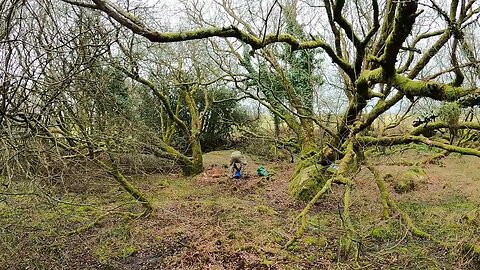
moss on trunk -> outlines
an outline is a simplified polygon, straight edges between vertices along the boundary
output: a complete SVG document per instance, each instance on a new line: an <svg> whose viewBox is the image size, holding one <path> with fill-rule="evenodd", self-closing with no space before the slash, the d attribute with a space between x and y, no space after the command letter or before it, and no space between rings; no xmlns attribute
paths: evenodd
<svg viewBox="0 0 480 270"><path fill-rule="evenodd" d="M307 201L311 199L321 188L325 184L326 174L327 173L322 167L307 160L301 160L297 165L295 172L290 182L288 187L288 191L291 196L295 198L303 201Z"/></svg>
<svg viewBox="0 0 480 270"><path fill-rule="evenodd" d="M199 139L194 137L191 142L192 146L192 158L191 162L187 163L182 166L182 171L185 176L193 176L203 172L203 159L201 146L200 141Z"/></svg>
<svg viewBox="0 0 480 270"><path fill-rule="evenodd" d="M117 165L112 161L112 165L110 166L99 160L95 160L97 164L106 170L123 188L145 208L145 211L140 216L148 216L152 212L153 208L150 202L135 186L130 183L120 171ZM114 158L110 157L112 160Z"/></svg>

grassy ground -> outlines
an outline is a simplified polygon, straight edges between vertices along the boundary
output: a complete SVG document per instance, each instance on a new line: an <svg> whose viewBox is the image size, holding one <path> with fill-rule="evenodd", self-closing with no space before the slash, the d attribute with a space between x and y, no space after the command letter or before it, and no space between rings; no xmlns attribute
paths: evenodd
<svg viewBox="0 0 480 270"><path fill-rule="evenodd" d="M478 207L480 200L480 159L450 155L440 163L427 166L427 180L410 193L394 195L400 206L411 215L418 226L448 244L448 249L430 241L416 238L407 233L403 224L394 217L386 221L382 219L377 189L370 173L363 169L356 178L352 198L352 218L360 235L361 253L357 262L337 262L338 240L344 233L339 215L342 201L342 188L336 186L317 203L309 215L307 228L302 238L287 250L282 248L294 232L291 228L293 220L305 204L291 200L286 193L288 178L294 168L288 163L272 163L253 156L248 158L248 179L237 181L228 178L228 171L224 166L228 160L229 151L205 154L205 173L194 178L187 179L174 175L138 176L130 178L151 200L156 210L146 219L129 219L115 211L102 219L92 229L72 235L68 233L88 224L107 211L120 210L139 211L138 206L113 182L104 178L86 179L84 183L64 183L62 191L50 196L50 202L45 202L45 196L21 195L0 197L0 269L357 269L480 269L480 259L462 249L464 243L480 243L480 214ZM431 149L421 148L375 158L376 167L384 174L390 173L394 179L409 168L399 165L387 165L402 159L416 161L431 154ZM257 165L264 165L273 175L268 179L254 176Z"/></svg>

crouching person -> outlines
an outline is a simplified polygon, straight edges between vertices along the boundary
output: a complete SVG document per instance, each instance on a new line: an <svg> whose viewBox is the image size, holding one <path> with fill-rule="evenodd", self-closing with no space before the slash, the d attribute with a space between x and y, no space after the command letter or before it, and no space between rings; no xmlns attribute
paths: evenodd
<svg viewBox="0 0 480 270"><path fill-rule="evenodd" d="M240 179L242 176L242 172L245 170L246 162L244 157L240 151L235 151L231 154L230 165L231 169L232 177L236 179Z"/></svg>

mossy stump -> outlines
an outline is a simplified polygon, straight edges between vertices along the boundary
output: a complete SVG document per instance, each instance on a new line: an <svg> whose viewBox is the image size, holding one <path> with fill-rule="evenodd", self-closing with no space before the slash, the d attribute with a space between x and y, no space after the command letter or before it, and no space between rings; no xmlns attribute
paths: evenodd
<svg viewBox="0 0 480 270"><path fill-rule="evenodd" d="M301 166L305 164L299 164L289 184L288 188L288 192L290 196L299 200L304 201L308 201L322 188L325 183L326 178L321 176L325 173L321 170L321 165L319 168L316 164L305 166Z"/></svg>
<svg viewBox="0 0 480 270"><path fill-rule="evenodd" d="M427 175L424 170L418 167L413 167L408 170L402 174L398 180L394 182L394 190L398 193L407 193L413 191L418 185L426 182Z"/></svg>

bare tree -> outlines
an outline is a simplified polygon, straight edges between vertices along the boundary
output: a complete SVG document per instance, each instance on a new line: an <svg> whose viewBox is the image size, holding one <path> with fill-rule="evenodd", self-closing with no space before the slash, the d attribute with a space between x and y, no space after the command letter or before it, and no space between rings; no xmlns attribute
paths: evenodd
<svg viewBox="0 0 480 270"><path fill-rule="evenodd" d="M11 23L5 36L5 41L0 44L5 61L2 67L2 120L0 124L2 151L2 161L1 174L8 178L4 186L8 190L12 179L22 182L30 180L38 187L43 185L41 181L45 180L48 194L48 188L64 179L63 170L68 170L68 164L80 164L86 161L95 164L110 174L117 182L146 209L140 215L147 215L153 210L147 198L126 179L118 165L117 158L118 149L116 142L121 141L124 148L130 147L124 140L129 136L115 137L121 125L128 125L128 121L118 113L114 115L106 113L105 106L115 107L117 112L126 113L125 108L121 108L115 98L114 93L105 94L106 99L102 99L97 88L107 88L113 83L124 83L101 65L100 57L108 52L111 41L107 31L96 31L100 24L100 16L77 9L71 12L56 13L52 10L71 11L71 7L62 3L15 1L9 8L10 14L8 19ZM104 127L111 126L110 130Z"/></svg>

